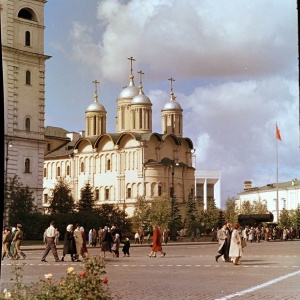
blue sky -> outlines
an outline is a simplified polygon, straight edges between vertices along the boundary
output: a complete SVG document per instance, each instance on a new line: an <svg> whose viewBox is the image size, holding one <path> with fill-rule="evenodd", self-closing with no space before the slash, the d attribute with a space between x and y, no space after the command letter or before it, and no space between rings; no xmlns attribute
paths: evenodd
<svg viewBox="0 0 300 300"><path fill-rule="evenodd" d="M86 107L93 102L94 88L92 81L96 79L100 81L99 100L107 110L107 132L115 132L116 100L123 86L129 83L130 62L126 59L132 55L136 60L133 65L135 85L139 85L138 71L143 70L143 90L153 103L153 131L161 133L161 110L170 97L170 76L175 79L173 86L178 101L184 110L184 136L192 138L196 151L197 169L220 169L222 173L222 202L242 191L244 180L251 180L254 187L276 182L276 150L275 127L276 121L281 132L282 141L278 143L279 181L287 181L297 177L300 181L299 120L298 45L296 0L259 0L247 1L235 0L221 1L199 0L123 0L71 0L51 0L45 4L45 54L53 56L46 64L46 109L45 126L58 126L70 131L84 130L84 120Z"/></svg>

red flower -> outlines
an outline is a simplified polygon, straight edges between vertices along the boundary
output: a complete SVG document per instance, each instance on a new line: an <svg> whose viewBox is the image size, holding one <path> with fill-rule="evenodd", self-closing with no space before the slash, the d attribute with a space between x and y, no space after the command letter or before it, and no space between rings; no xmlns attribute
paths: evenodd
<svg viewBox="0 0 300 300"><path fill-rule="evenodd" d="M106 277L102 279L102 282L105 284L109 283L108 282L108 281L107 277Z"/></svg>
<svg viewBox="0 0 300 300"><path fill-rule="evenodd" d="M84 277L85 276L85 272L83 270L79 275L82 277Z"/></svg>

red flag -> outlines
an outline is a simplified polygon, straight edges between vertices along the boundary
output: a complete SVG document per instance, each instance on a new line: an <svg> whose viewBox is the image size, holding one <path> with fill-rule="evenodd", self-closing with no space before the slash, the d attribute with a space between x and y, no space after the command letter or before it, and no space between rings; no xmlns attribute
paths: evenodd
<svg viewBox="0 0 300 300"><path fill-rule="evenodd" d="M280 130L279 130L276 122L276 138L281 141L282 141L280 133Z"/></svg>

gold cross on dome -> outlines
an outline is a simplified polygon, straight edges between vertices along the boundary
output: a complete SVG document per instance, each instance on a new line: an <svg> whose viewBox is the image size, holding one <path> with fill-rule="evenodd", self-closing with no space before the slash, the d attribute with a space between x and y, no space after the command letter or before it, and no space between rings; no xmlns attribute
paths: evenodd
<svg viewBox="0 0 300 300"><path fill-rule="evenodd" d="M140 70L139 72L138 70L138 74L140 74L140 86L142 86L142 75L146 74L144 73Z"/></svg>
<svg viewBox="0 0 300 300"><path fill-rule="evenodd" d="M132 69L133 61L134 61L136 60L132 57L129 57L128 60L130 60L131 68L131 74L132 76L133 67Z"/></svg>
<svg viewBox="0 0 300 300"><path fill-rule="evenodd" d="M175 79L171 77L172 78L167 79L170 80L171 90L172 93L173 91L173 81L175 81Z"/></svg>
<svg viewBox="0 0 300 300"><path fill-rule="evenodd" d="M95 93L97 93L97 85L101 83L100 82L96 80L92 81L94 83L95 87Z"/></svg>

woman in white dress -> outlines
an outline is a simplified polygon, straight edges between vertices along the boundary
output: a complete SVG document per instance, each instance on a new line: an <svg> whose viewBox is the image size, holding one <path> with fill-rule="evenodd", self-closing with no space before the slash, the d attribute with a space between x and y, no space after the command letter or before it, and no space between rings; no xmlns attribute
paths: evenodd
<svg viewBox="0 0 300 300"><path fill-rule="evenodd" d="M233 226L233 231L232 231L230 247L229 252L229 258L230 256L234 264L235 265L239 265L240 263L240 259L242 256L242 251L243 253L241 242L241 238L239 230L241 224L237 223Z"/></svg>

